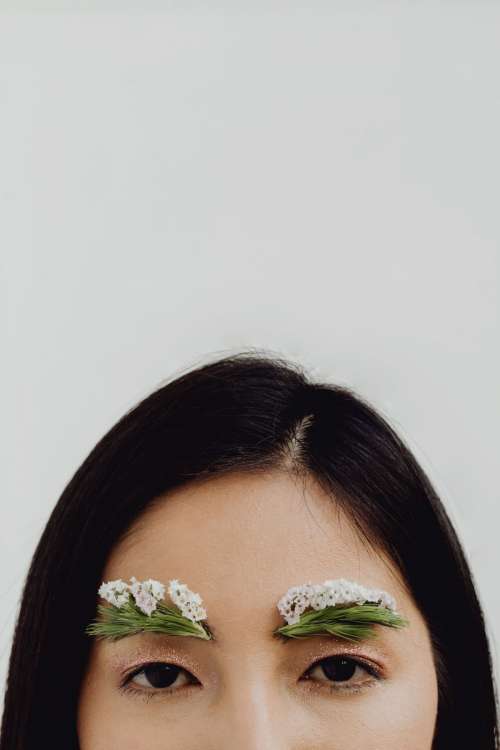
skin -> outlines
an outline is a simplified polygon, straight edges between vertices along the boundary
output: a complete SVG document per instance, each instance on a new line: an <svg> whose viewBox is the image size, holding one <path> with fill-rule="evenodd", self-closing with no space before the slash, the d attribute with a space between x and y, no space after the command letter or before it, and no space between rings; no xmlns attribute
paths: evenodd
<svg viewBox="0 0 500 750"><path fill-rule="evenodd" d="M116 642L94 639L78 705L78 733L81 750L234 750L431 750L437 714L438 688L429 633L425 623L397 570L383 554L365 543L335 503L311 477L301 483L288 474L275 472L264 475L237 473L186 486L171 493L137 520L130 533L113 549L103 572L103 580L153 578L166 584L175 577L201 595L215 641L153 633L128 636ZM388 591L395 597L398 611L411 623L401 631L377 625L377 636L355 644L325 635L281 642L271 633L285 623L275 605L289 587L309 581L316 583L339 576ZM180 666L177 678L167 689L151 687L144 672L133 678L132 686L139 694L122 693L119 688L127 672L153 661ZM320 661L338 655L363 660L379 669L383 679L378 680L359 666L351 678L343 682L325 672Z"/></svg>

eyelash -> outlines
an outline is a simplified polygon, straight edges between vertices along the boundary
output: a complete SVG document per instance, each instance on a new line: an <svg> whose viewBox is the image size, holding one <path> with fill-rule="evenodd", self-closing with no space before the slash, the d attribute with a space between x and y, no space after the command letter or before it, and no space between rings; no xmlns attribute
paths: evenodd
<svg viewBox="0 0 500 750"><path fill-rule="evenodd" d="M367 660L352 656L348 653L341 653L327 657L323 657L315 662L306 670L305 674L307 675L323 662L331 658L343 658L362 668L373 678L362 683L353 685L317 682L306 676L305 680L308 684L308 689L321 691L326 690L330 693L343 694L358 694L369 688L377 686L383 678L382 670Z"/></svg>
<svg viewBox="0 0 500 750"><path fill-rule="evenodd" d="M331 694L357 694L377 685L383 678L381 670L372 663L346 653L340 653L327 657L323 657L312 664L303 674L307 675L329 658L344 658L365 670L373 678L364 683L353 686L329 684L313 680L307 676L302 680L308 683L308 689L312 690L327 691ZM199 681L189 683L180 688L174 688L168 687L149 690L134 687L131 680L147 667L157 663L168 663L166 662L147 662L137 666L127 674L119 686L120 692L132 695L146 702L169 694L177 693L179 695L186 696L200 685ZM178 667L192 679L191 673L178 665L172 665Z"/></svg>
<svg viewBox="0 0 500 750"><path fill-rule="evenodd" d="M168 687L155 690L136 688L131 682L132 678L141 672L144 668L156 662L147 662L132 672L119 687L121 692L135 696L146 702L155 699L160 698L166 694L176 694L183 697L190 693L192 689L199 687L199 682L192 682L180 688L174 688ZM187 670L183 670L188 674Z"/></svg>

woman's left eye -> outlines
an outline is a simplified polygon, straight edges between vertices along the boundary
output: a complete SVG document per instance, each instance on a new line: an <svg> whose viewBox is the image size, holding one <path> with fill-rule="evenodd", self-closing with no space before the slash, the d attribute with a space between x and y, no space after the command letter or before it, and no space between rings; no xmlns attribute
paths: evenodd
<svg viewBox="0 0 500 750"><path fill-rule="evenodd" d="M314 664L307 670L305 680L317 682L323 682L326 688L332 691L347 692L358 692L366 687L371 686L381 679L380 671L372 665L345 655L336 655L322 659ZM365 679L367 674L369 678Z"/></svg>

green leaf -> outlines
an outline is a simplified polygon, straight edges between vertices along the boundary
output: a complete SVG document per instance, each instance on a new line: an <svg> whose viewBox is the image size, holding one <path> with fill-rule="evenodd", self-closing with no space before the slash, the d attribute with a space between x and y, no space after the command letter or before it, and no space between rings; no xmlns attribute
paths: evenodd
<svg viewBox="0 0 500 750"><path fill-rule="evenodd" d="M143 632L154 632L168 635L191 636L207 640L214 638L207 625L203 625L199 622L194 622L183 616L181 612L177 607L173 608L160 603L152 614L148 615L141 611L130 595L129 601L122 607L97 605L97 610L101 619L93 622L85 628L86 635L115 640Z"/></svg>
<svg viewBox="0 0 500 750"><path fill-rule="evenodd" d="M377 632L374 626L379 625L395 628L401 628L407 626L409 622L393 611L379 605L362 604L364 605L336 606L329 606L319 610L308 610L300 616L299 622L283 626L274 631L275 635L287 638L302 638L311 636L328 634L353 641L357 641L367 638L376 636Z"/></svg>

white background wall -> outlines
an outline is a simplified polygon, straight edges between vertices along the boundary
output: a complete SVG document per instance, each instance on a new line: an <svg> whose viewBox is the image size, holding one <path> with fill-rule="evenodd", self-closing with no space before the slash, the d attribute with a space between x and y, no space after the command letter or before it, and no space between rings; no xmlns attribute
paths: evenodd
<svg viewBox="0 0 500 750"><path fill-rule="evenodd" d="M498 429L500 418L499 214L500 132L499 63L500 3L490 2L289 2L192 2L142 5L142 11L100 3L100 13L73 0L36 9L18 0L15 14L4 5L0 16L1 116L0 226L8 325L3 329L2 484L0 522L0 681L3 685L20 592L31 554L49 514L68 480L100 437L133 404L176 373L212 357L249 347L266 348L303 363L314 376L350 385L382 411L409 443L443 497L466 547L486 613L496 660L500 641Z"/></svg>

